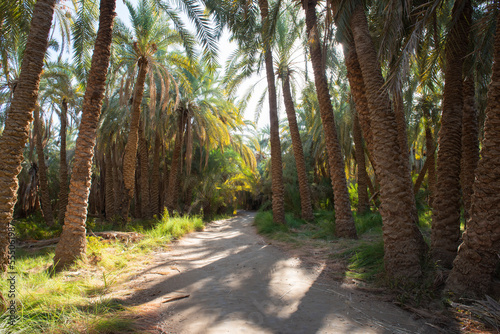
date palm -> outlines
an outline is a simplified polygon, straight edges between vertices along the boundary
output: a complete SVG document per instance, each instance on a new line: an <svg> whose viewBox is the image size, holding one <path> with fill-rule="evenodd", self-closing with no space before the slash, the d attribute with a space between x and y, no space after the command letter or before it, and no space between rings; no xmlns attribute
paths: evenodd
<svg viewBox="0 0 500 334"><path fill-rule="evenodd" d="M351 210L349 196L345 174L345 168L340 145L338 139L328 85L323 63L323 54L321 49L321 45L319 31L317 24L316 8L317 0L303 0L302 5L306 14L306 19L307 35L309 47L314 74L316 90L318 97L320 111L328 156L328 161L334 194L335 217L336 233L338 237L357 238L355 224Z"/></svg>
<svg viewBox="0 0 500 334"><path fill-rule="evenodd" d="M28 37L19 79L14 92L10 108L8 112L4 130L0 139L0 177L0 270L5 271L7 264L8 226L12 219L13 212L18 186L17 176L21 169L21 164L23 157L22 152L28 138L29 125L32 120L32 114L37 100L39 83L45 54L48 44L48 39L54 11L55 0L40 0L35 4L30 31Z"/></svg>
<svg viewBox="0 0 500 334"><path fill-rule="evenodd" d="M462 236L464 240L458 249L458 253L453 263L453 267L446 284L447 289L455 293L457 297L466 296L475 298L482 297L490 290L493 275L498 262L498 253L500 249L499 237L500 225L500 171L497 164L500 159L500 84L500 17L496 14L496 34L494 44L494 58L493 71L488 92L484 138L482 142L481 159L478 164L471 202L470 218L467 222L466 230ZM495 3L495 10L498 10L498 3Z"/></svg>
<svg viewBox="0 0 500 334"><path fill-rule="evenodd" d="M231 30L233 36L238 42L240 48L248 53L243 75L248 75L248 71L252 71L256 58L256 51L263 50L263 60L266 71L267 87L270 121L271 149L272 207L274 221L279 224L285 224L284 195L281 149L279 134L279 126L276 87L273 63L272 44L275 20L279 12L279 3L271 8L268 0L261 0L255 1L247 0L231 2L216 0L203 0L217 22L222 26L228 26ZM260 26L258 22L257 13L260 14Z"/></svg>
<svg viewBox="0 0 500 334"><path fill-rule="evenodd" d="M56 248L54 260L54 268L60 269L72 264L77 259L85 256L86 250L86 219L91 180L91 172L97 129L105 88L106 79L111 51L112 33L116 2L115 0L101 0L100 7L99 25L82 108L82 116L76 145L74 163L71 177L69 198L62 235Z"/></svg>
<svg viewBox="0 0 500 334"><path fill-rule="evenodd" d="M128 30L123 24L119 24L118 34L116 39L118 43L118 62L117 67L127 66L127 72L131 74L137 73L131 100L130 129L125 150L123 162L123 173L125 192L121 207L121 214L123 221L127 220L130 202L134 194L137 151L139 139L139 128L141 113L141 106L147 78L149 78L151 94L150 99L151 103L156 103L156 85L154 79L155 74L161 76L164 82L175 81L162 61L174 61L188 63L181 57L166 53L167 49L173 45L183 43L183 37L175 31L171 30L164 14L157 11L153 2L149 0L142 0L136 9L129 1L125 2L130 14L132 26L132 32ZM168 99L168 85L162 84L160 103Z"/></svg>
<svg viewBox="0 0 500 334"><path fill-rule="evenodd" d="M456 254L460 236L460 172L462 129L463 87L463 73L462 69L468 48L469 33L472 10L471 2L467 0L463 5L459 0L455 2L452 15L454 21L447 40L446 51L446 58L445 81L443 96L443 108L438 142L437 165L437 178L436 191L433 201L433 210L431 244L431 253L434 260L439 261L441 265L450 269Z"/></svg>
<svg viewBox="0 0 500 334"><path fill-rule="evenodd" d="M46 103L52 105L59 116L60 122L60 148L59 185L58 204L59 208L58 215L58 223L62 225L64 222L64 217L68 200L68 166L66 150L67 150L66 143L67 131L68 111L75 110L80 104L84 88L82 83L76 80L75 69L67 63L61 62L56 63L49 63L48 67L42 77L42 89L41 98L42 104Z"/></svg>
<svg viewBox="0 0 500 334"><path fill-rule="evenodd" d="M410 175L406 173L405 163L401 156L395 116L391 108L391 103L387 91L383 89L384 81L373 42L369 31L367 19L362 5L357 5L349 19L357 58L362 74L370 116L370 123L373 146L372 156L375 161L375 170L380 186L380 193L382 205L380 210L384 226L384 262L386 271L389 277L399 280L418 279L421 275L420 262L425 249L423 238L415 222L417 218L413 216L416 211ZM360 119L365 118L360 113ZM364 122L360 121L362 128Z"/></svg>
<svg viewBox="0 0 500 334"><path fill-rule="evenodd" d="M292 95L291 82L292 76L295 71L293 67L294 45L295 47L302 27L298 25L294 27L289 31L290 26L292 23L290 17L281 16L278 21L276 29L276 36L275 47L277 60L278 76L282 83L282 90L292 143L296 166L299 186L302 214L302 218L306 220L314 220L313 214L310 190L308 182L304 153L295 111L294 101Z"/></svg>
<svg viewBox="0 0 500 334"><path fill-rule="evenodd" d="M54 218L50 199L48 178L47 177L47 166L45 160L45 156L43 143L44 139L42 125L43 124L40 115L40 107L36 106L34 112L34 128L36 139L35 145L38 158L38 167L39 185L42 209L43 216L45 221L48 226L54 226Z"/></svg>

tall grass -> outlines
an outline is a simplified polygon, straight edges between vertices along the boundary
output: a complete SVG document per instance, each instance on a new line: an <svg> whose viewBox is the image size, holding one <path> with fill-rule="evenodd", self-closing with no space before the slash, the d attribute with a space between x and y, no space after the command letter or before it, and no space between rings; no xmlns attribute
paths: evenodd
<svg viewBox="0 0 500 334"><path fill-rule="evenodd" d="M156 249L164 247L172 240L177 239L194 230L203 230L204 224L200 217L170 217L165 215L151 225L148 221L143 225L136 225L129 229L142 230L144 237L136 243L122 243L118 241L101 240L95 237L87 237L87 261L80 261L67 270L57 274L48 271L54 255L54 248L46 248L36 252L29 252L19 249L17 254L16 269L16 298L19 320L14 327L8 326L7 333L133 333L133 322L123 314L129 310L118 301L109 297L108 293L112 292L148 261L147 254ZM4 332L1 328L7 326L8 312L0 316L0 333ZM0 286L3 295L7 297L8 285L7 279L1 279Z"/></svg>

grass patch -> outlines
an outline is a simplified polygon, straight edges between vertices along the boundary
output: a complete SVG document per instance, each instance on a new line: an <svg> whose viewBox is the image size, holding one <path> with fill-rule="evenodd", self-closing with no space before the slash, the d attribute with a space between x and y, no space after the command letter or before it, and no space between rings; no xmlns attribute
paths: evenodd
<svg viewBox="0 0 500 334"><path fill-rule="evenodd" d="M375 281L378 276L384 271L384 245L382 239L371 243L364 242L360 244L355 248L346 251L344 255L349 254L348 259L348 270L346 273L346 277L348 277L371 282Z"/></svg>
<svg viewBox="0 0 500 334"><path fill-rule="evenodd" d="M355 216L355 223L358 236L359 235L363 234L369 231L373 231L380 232L382 231L382 219L381 215L377 212L375 213L370 212L358 215L357 213Z"/></svg>
<svg viewBox="0 0 500 334"><path fill-rule="evenodd" d="M274 223L272 212L268 211L261 211L256 214L254 224L256 225L258 233L265 234L270 234L278 232L287 232L289 228L285 225Z"/></svg>
<svg viewBox="0 0 500 334"><path fill-rule="evenodd" d="M201 217L170 217L163 215L160 220L135 222L126 227L129 230L141 230L145 237L136 243L123 243L113 240L103 240L94 236L87 237L87 260L78 262L66 271L53 275L47 271L54 257L54 248L46 248L36 252L19 249L16 255L16 292L19 320L14 327L9 327L10 332L43 333L133 333L133 321L124 316L129 310L118 300L107 297L108 293L112 292L136 273L140 267L148 264L146 255L159 248L166 247L169 241L182 237L186 233L205 228ZM7 279L1 279L0 286L3 295L7 297L8 283ZM4 313L0 318L0 333L2 326L8 322L8 314Z"/></svg>

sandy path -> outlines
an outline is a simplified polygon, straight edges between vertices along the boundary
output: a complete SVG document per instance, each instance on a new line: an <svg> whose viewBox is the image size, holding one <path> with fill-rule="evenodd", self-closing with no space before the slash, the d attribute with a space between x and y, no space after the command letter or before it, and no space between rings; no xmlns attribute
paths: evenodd
<svg viewBox="0 0 500 334"><path fill-rule="evenodd" d="M137 291L126 299L134 305L155 304L158 308L159 332L168 333L387 333L436 333L434 329L423 322L414 320L411 315L391 304L378 301L366 294L354 291L327 278L322 267L303 264L299 259L290 257L284 252L266 243L256 232L252 224L255 213L244 212L233 218L210 224L205 231L190 234L172 246L169 251L157 254L155 260L157 264L140 273L129 285ZM190 298L164 303L166 296L189 294Z"/></svg>

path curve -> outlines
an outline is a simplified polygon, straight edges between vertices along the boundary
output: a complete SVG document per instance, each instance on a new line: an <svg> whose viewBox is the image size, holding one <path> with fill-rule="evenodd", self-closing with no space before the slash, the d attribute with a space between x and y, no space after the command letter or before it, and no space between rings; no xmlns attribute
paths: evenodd
<svg viewBox="0 0 500 334"><path fill-rule="evenodd" d="M255 216L254 212L241 212L236 216L226 220L211 222L203 232L191 233L173 245L168 251L156 254L156 263L137 275L130 285L136 292L127 298L132 305L158 304L157 330L163 333L195 334L202 333L358 333L438 333L422 320L414 320L410 314L389 303L374 300L373 296L352 290L328 278L323 267L308 265L267 243L257 234L252 224ZM165 303L168 297L185 296L190 297Z"/></svg>

